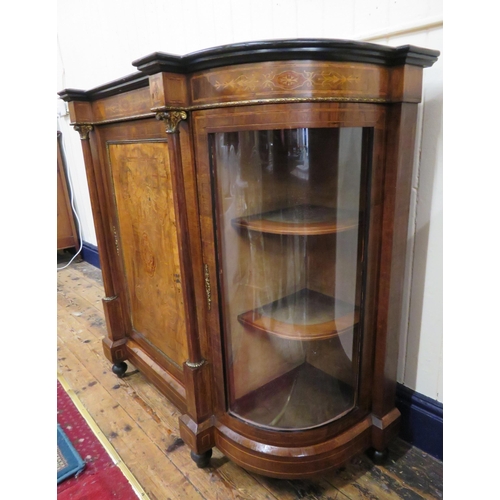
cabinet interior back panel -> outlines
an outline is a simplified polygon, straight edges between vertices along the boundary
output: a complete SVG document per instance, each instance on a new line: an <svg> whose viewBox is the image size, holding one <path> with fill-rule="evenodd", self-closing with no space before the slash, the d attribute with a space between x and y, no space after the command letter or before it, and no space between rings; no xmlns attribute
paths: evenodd
<svg viewBox="0 0 500 500"><path fill-rule="evenodd" d="M176 229L176 221L167 142L144 142L108 144L115 199L118 215L120 246L119 251L123 252L123 259L129 294L130 310L133 329L140 334L179 366L188 358L185 331L185 320Z"/></svg>

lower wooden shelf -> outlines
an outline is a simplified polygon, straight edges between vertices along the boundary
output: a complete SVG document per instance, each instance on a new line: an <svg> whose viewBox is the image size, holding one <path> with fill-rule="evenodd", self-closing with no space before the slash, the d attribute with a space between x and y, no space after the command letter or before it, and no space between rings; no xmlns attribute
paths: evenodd
<svg viewBox="0 0 500 500"><path fill-rule="evenodd" d="M292 429L305 429L323 424L345 414L354 407L355 392L352 387L306 362L296 368L235 401L231 409L231 413L244 420L267 428Z"/></svg>
<svg viewBox="0 0 500 500"><path fill-rule="evenodd" d="M304 204L280 209L244 217L237 218L232 221L233 226L265 233L300 236L330 234L354 229L358 227L359 214L353 211L337 209L328 207Z"/></svg>
<svg viewBox="0 0 500 500"><path fill-rule="evenodd" d="M273 302L239 315L238 320L244 325L255 330L275 335L286 339L303 341L328 339L338 335L354 327L359 321L359 310L351 304L316 291L305 288L299 291L279 299Z"/></svg>

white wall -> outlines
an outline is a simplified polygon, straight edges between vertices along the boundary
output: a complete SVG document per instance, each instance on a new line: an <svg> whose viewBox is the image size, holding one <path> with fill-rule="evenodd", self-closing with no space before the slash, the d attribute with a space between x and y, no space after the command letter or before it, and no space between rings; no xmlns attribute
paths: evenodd
<svg viewBox="0 0 500 500"><path fill-rule="evenodd" d="M134 72L132 61L155 51L183 54L217 45L255 40L283 38L341 38L363 40L394 46L410 44L442 51L442 0L184 0L180 2L171 0L124 0L116 1L88 0L84 3L58 2L58 90L65 88L88 89ZM443 401L442 376L442 224L443 204L442 181L442 56L432 68L424 69L424 97L420 109L412 197L405 294L405 308L401 329L398 380L413 389L436 400ZM69 125L69 116L59 117L58 123L63 136L69 169L74 186L77 209L81 219L84 241L96 245L79 136ZM60 102L58 107L64 115L64 107Z"/></svg>

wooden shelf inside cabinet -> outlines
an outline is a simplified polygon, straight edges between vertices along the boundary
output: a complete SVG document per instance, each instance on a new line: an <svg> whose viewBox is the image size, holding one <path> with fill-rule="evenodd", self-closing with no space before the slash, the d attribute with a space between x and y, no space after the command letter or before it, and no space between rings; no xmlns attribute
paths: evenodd
<svg viewBox="0 0 500 500"><path fill-rule="evenodd" d="M306 362L235 401L233 411L242 418L269 428L279 426L279 430L288 429L303 429L316 426L331 419L334 414L338 418L353 408L354 400L354 391L352 387Z"/></svg>
<svg viewBox="0 0 500 500"><path fill-rule="evenodd" d="M354 327L359 321L359 310L351 304L310 289L305 288L297 292L281 298L273 302L239 315L238 320L244 325L255 330L275 335L284 339L304 341L323 340L334 337Z"/></svg>
<svg viewBox="0 0 500 500"><path fill-rule="evenodd" d="M336 233L353 229L358 227L359 214L355 211L341 210L333 208L321 206L303 204L292 207L284 208L249 216L237 218L232 221L233 226L266 233L288 235L319 235Z"/></svg>

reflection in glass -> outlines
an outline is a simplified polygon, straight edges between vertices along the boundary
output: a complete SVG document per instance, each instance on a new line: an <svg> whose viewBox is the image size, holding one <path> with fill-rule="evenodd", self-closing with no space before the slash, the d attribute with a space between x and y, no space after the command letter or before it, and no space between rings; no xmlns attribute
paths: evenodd
<svg viewBox="0 0 500 500"><path fill-rule="evenodd" d="M355 406L359 359L363 237L366 218L365 198L369 156L366 152L370 129L354 128L249 131L210 134L211 154L218 214L217 229L222 280L221 287L227 366L229 411L239 418L261 427L277 429L302 429L317 426L342 416Z"/></svg>

